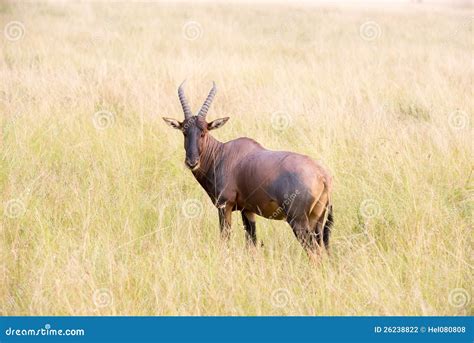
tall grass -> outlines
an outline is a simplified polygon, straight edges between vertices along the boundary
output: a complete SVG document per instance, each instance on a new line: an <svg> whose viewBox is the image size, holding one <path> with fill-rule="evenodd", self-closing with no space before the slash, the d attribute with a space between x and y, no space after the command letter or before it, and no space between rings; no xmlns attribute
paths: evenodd
<svg viewBox="0 0 474 343"><path fill-rule="evenodd" d="M19 21L20 39L14 40L6 33L0 38L0 109L1 119L0 200L0 315L453 315L472 314L472 292L473 130L472 14L467 10L402 7L389 10L278 5L158 4L45 3L23 4L3 1L0 5L0 27ZM219 89L208 116L209 120L228 115L232 120L213 134L221 142L248 135L270 149L299 151L325 163L334 176L335 223L331 241L333 254L318 267L311 265L286 222L257 219L257 235L265 246L252 251L246 248L240 214L233 214L233 236L227 247L219 241L217 211L184 165L183 136L162 123L161 116L183 118L175 88L187 77L186 91L194 110L198 110L214 79Z"/></svg>

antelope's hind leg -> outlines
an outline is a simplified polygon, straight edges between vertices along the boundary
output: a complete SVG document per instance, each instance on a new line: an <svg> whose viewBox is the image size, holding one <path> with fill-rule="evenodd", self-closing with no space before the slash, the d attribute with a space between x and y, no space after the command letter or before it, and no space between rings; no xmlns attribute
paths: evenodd
<svg viewBox="0 0 474 343"><path fill-rule="evenodd" d="M244 226L247 244L250 245L256 246L257 241L256 230L255 214L251 212L246 211L242 211L241 213Z"/></svg>
<svg viewBox="0 0 474 343"><path fill-rule="evenodd" d="M309 220L306 216L302 218L295 218L288 221L293 230L296 237L305 250L312 261L316 263L320 263L320 247L317 241L317 236L310 224Z"/></svg>
<svg viewBox="0 0 474 343"><path fill-rule="evenodd" d="M315 236L318 248L320 253L325 249L328 253L329 243L329 235L325 227L328 224L325 219L329 219L328 217L328 213L331 214L327 193L323 192L319 199L316 202L313 207L309 216L310 220L310 226L312 229L312 231ZM330 219L333 220L332 219L332 215Z"/></svg>

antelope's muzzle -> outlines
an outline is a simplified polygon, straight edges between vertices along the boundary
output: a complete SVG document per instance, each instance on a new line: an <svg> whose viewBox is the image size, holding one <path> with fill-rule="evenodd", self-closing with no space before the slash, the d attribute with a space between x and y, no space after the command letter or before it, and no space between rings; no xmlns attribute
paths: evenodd
<svg viewBox="0 0 474 343"><path fill-rule="evenodd" d="M185 162L186 165L189 169L194 170L198 168L199 166L199 160L190 160L186 159Z"/></svg>

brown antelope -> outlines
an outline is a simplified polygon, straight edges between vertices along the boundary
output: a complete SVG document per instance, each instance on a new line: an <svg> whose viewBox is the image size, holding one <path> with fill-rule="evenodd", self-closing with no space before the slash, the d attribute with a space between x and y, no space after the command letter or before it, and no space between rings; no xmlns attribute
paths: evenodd
<svg viewBox="0 0 474 343"><path fill-rule="evenodd" d="M178 94L185 117L182 122L169 118L163 118L168 125L183 132L184 136L184 146L186 154L185 163L218 209L221 236L225 239L229 237L231 225L231 212L237 210L241 213L248 243L255 245L257 241L255 219L256 215L271 219L287 221L299 241L311 257L318 255L323 247L328 249L331 226L333 221L331 199L332 179L328 172L316 162L307 156L291 152L268 150L254 140L244 137L222 143L211 136L208 132L222 126L228 121L229 117L217 119L208 123L205 118L216 92L215 82L197 116L193 116L183 89L184 81L178 88Z"/></svg>

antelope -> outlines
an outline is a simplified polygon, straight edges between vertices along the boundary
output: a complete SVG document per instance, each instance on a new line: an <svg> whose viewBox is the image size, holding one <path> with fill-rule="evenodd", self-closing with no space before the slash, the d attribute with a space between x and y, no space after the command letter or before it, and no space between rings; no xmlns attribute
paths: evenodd
<svg viewBox="0 0 474 343"><path fill-rule="evenodd" d="M333 223L333 213L331 199L332 179L327 170L309 157L301 154L284 151L274 151L266 149L253 139L243 137L222 143L208 133L223 126L230 118L226 117L207 122L206 115L217 91L215 82L197 115L193 115L184 92L184 80L178 89L178 95L184 114L184 121L163 117L164 121L173 128L181 131L184 136L185 164L208 195L218 211L221 238L225 241L229 239L231 228L231 212L240 210L244 226L247 244L254 247L257 243L256 226L256 215L270 219L287 221L297 239L311 258L317 258L324 248L329 252L329 242L331 227Z"/></svg>

